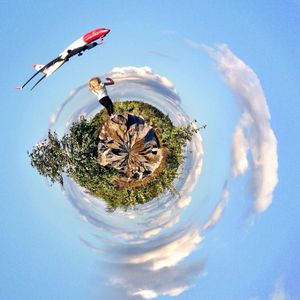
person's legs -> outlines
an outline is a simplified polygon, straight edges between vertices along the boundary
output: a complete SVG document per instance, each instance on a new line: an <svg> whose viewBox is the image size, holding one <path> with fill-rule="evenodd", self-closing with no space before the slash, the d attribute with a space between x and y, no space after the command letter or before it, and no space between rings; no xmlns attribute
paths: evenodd
<svg viewBox="0 0 300 300"><path fill-rule="evenodd" d="M108 96L106 96L99 100L99 102L106 108L109 115L110 116L112 115L114 111L113 104L111 100Z"/></svg>

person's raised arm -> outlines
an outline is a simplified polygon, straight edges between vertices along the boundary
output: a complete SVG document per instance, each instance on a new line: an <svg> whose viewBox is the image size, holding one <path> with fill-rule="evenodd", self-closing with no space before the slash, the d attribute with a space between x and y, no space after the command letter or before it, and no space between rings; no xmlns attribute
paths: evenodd
<svg viewBox="0 0 300 300"><path fill-rule="evenodd" d="M108 85L113 85L115 83L114 80L108 77L106 78L106 82L103 84Z"/></svg>

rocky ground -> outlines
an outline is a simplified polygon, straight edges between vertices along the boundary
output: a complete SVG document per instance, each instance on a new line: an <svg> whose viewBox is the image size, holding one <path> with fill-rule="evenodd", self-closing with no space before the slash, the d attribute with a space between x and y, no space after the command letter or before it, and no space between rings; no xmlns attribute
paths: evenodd
<svg viewBox="0 0 300 300"><path fill-rule="evenodd" d="M158 173L162 166L166 152L161 146L154 130L142 117L130 114L119 114L106 121L99 135L98 154L98 160L101 165L111 167L119 171L120 175L118 182L119 185L137 185L138 182L142 183L148 178L152 177Z"/></svg>

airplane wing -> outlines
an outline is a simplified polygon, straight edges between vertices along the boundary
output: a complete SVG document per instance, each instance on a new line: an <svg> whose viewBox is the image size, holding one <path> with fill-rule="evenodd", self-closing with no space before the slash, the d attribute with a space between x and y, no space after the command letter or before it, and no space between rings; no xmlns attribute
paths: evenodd
<svg viewBox="0 0 300 300"><path fill-rule="evenodd" d="M92 42L94 43L87 44L83 46L76 48L72 50L68 50L68 54L65 59L67 59L67 60L72 57L76 55L82 55L83 52L87 50L89 50L93 48L98 45L100 45L96 42Z"/></svg>
<svg viewBox="0 0 300 300"><path fill-rule="evenodd" d="M42 72L47 68L48 68L57 62L65 60L66 59L62 59L60 55L59 57L56 58L51 61L38 71L35 73L24 83L20 89L23 89L36 75ZM30 89L32 90L40 81L46 77L46 75L45 75Z"/></svg>
<svg viewBox="0 0 300 300"><path fill-rule="evenodd" d="M79 56L82 55L83 52L92 48L98 45L97 41L83 46L72 50L68 50L68 55L63 58L60 56L54 59L44 66L30 77L21 87L18 87L16 88L22 90L34 77L40 73L41 73L46 69L58 62L63 61L63 64L69 60L69 58L70 58L78 54ZM31 90L47 76L48 75L44 75L41 79L39 79L37 83L31 88Z"/></svg>
<svg viewBox="0 0 300 300"><path fill-rule="evenodd" d="M37 84L38 86L38 82L39 84L46 76L46 74L40 78L34 85L31 89L32 91L33 89Z"/></svg>

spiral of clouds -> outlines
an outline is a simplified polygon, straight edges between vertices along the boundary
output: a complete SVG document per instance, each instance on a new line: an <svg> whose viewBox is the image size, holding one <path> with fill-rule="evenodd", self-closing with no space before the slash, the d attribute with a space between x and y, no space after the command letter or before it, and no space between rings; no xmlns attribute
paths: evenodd
<svg viewBox="0 0 300 300"><path fill-rule="evenodd" d="M139 210L117 211L113 214L107 213L103 202L90 196L80 187L70 179L66 177L64 187L67 197L80 214L82 219L92 225L98 232L93 242L82 236L81 241L92 250L98 253L104 253L107 263L118 268L118 274L124 269L124 276L117 276L114 272L111 276L110 284L126 291L129 296L141 297L149 299L161 295L177 296L194 283L195 277L203 271L203 263L199 262L198 267L186 265L184 261L191 253L195 251L203 239L197 227L190 224L182 224L180 215L183 208L187 208L191 201L191 195L202 169L203 151L202 140L200 134L195 134L193 139L187 146L185 163L181 166L181 175L175 184L180 196L175 197L170 193L138 207ZM115 85L110 87L109 94L113 100L126 100L135 99L147 102L155 106L169 116L174 124L178 126L185 126L191 123L189 118L180 107L181 100L174 86L167 78L153 73L149 67L127 67L123 68L115 68L104 76L114 77ZM73 91L70 96L52 115L50 125L55 130L64 133L68 132L69 126L82 115L89 117L94 115L100 107L84 85ZM165 281L163 285L161 279L167 275L169 279Z"/></svg>
<svg viewBox="0 0 300 300"><path fill-rule="evenodd" d="M197 219L186 220L182 215L192 207L201 215L201 211L197 205L193 203L193 192L201 175L204 156L201 134L196 134L188 145L185 153L186 159L180 171L180 178L173 182L179 192L178 198L169 193L138 207L137 210L117 211L112 214L107 213L103 202L90 196L80 187L69 178L65 179L65 192L68 199L78 211L82 219L93 227L96 232L89 237L81 237L82 242L88 247L101 255L102 263L107 264L111 270L108 283L119 291L119 297L124 297L124 290L127 297L150 299L160 296L178 296L195 284L197 277L204 273L206 258L196 260L191 264L187 262L187 258L198 250L199 246L206 242L205 235L217 225L229 203L229 182L234 183L230 178L223 178L223 185L219 199L215 199L212 211L207 215L202 215L204 222L200 225ZM189 45L207 51L217 64L227 84L237 98L241 113L240 118L232 135L231 170L233 177L240 176L250 173L252 180L253 208L255 212L262 212L268 208L272 200L272 195L278 181L277 174L277 143L276 138L270 126L270 115L261 85L254 71L231 52L226 45L211 48L189 41ZM150 67L130 67L115 67L109 73L102 75L114 78L116 84L109 88L110 97L115 100L128 100L135 99L150 103L168 115L176 126L184 126L190 123L190 119L180 106L182 100L170 80L152 72ZM50 126L62 134L68 131L70 124L82 115L89 117L98 112L99 107L93 96L89 94L85 84L72 91L67 100L51 115Z"/></svg>

